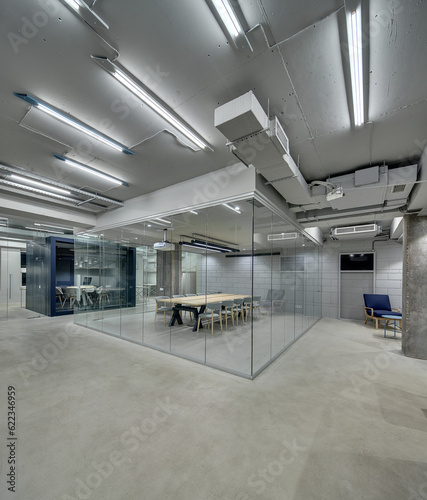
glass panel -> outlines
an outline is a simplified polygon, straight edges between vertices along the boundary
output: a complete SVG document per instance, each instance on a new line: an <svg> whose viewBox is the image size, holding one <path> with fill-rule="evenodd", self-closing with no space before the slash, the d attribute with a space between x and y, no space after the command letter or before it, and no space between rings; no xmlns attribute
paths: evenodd
<svg viewBox="0 0 427 500"><path fill-rule="evenodd" d="M269 237L273 232L273 216L272 211L257 203L254 207L254 239L253 252L255 256L253 258L254 277L253 282L253 300L259 303L258 311L254 310L253 321L253 373L257 371L271 359L272 353L272 345L273 333L271 291L273 288L273 274L272 272L274 261L278 257L273 254L273 244ZM255 312L259 313L255 317Z"/></svg>
<svg viewBox="0 0 427 500"><path fill-rule="evenodd" d="M222 334L220 321L204 325L203 333L206 339L206 363L247 375L251 374L252 316L246 314L250 307L252 294L252 234L253 208L252 199L229 203L229 207L223 205L207 208L207 221L206 238L210 243L206 256L206 282L207 302L215 304L219 302L227 304L227 325L223 316L223 307L221 304L221 316L223 317ZM230 312L232 308L234 312L234 325ZM230 294L221 297L219 293ZM225 247L225 251L220 250Z"/></svg>
<svg viewBox="0 0 427 500"><path fill-rule="evenodd" d="M295 245L295 296L295 303L294 307L295 315L295 339L304 332L304 314L305 292L305 254L303 245L305 240L299 234Z"/></svg>
<svg viewBox="0 0 427 500"><path fill-rule="evenodd" d="M275 356L281 352L294 338L293 311L287 309L288 298L292 304L293 294L292 295L293 276L293 270L288 265L287 260L289 252L292 252L295 244L295 229L288 224L275 214L273 220L273 239L272 243L275 255L272 265L272 281L271 300L273 342L272 355Z"/></svg>
<svg viewBox="0 0 427 500"><path fill-rule="evenodd" d="M174 259L172 263L172 290L171 297L175 299L173 314L176 319L171 329L171 349L173 353L205 363L205 342L203 330L197 334L197 313L203 305L191 303L195 300L200 300L197 295L193 296L198 291L197 286L199 265L203 258L200 252L205 250L180 244L185 241L189 243L200 234L204 234L206 225L206 210L201 210L196 214L188 212L173 217L173 234L171 240L175 245ZM191 296L186 297L187 293Z"/></svg>
<svg viewBox="0 0 427 500"><path fill-rule="evenodd" d="M229 204L235 211L221 204L203 210L188 212L131 225L76 240L76 276L82 284L90 279L95 289L91 303L76 308L76 321L114 335L245 376L251 376L260 370L316 320L320 306L319 253L317 247L301 237L293 227L256 200L249 199ZM201 319L197 333L198 314ZM219 302L220 306L206 307Z"/></svg>
<svg viewBox="0 0 427 500"><path fill-rule="evenodd" d="M27 246L27 262L26 283L27 309L45 315L49 315L50 301L49 288L50 274L50 246L43 237L31 242Z"/></svg>
<svg viewBox="0 0 427 500"><path fill-rule="evenodd" d="M90 294L90 289L79 290L78 295L74 287L75 274L74 255L74 240L68 242L62 241L57 241L53 240L51 248L55 260L53 268L55 272L52 283L55 288L55 293L51 295L51 300L55 300L55 304L52 309L54 314L61 314L66 311L72 310L74 305L78 305L79 309L86 310L91 301ZM70 289L74 295L67 295ZM79 299L76 303L77 294Z"/></svg>
<svg viewBox="0 0 427 500"><path fill-rule="evenodd" d="M9 291L9 277L8 248L8 241L6 240L2 240L0 250L0 322L8 319ZM6 238L7 236L7 227L2 231Z"/></svg>

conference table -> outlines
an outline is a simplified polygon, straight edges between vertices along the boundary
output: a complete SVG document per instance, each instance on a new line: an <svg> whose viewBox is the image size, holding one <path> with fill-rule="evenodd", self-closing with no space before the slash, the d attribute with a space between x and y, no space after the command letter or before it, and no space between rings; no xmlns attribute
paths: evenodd
<svg viewBox="0 0 427 500"><path fill-rule="evenodd" d="M92 305L93 302L90 296L96 289L96 287L92 285L81 285L79 286L69 286L65 287L65 289L73 292L76 301L79 302L81 301L83 306Z"/></svg>
<svg viewBox="0 0 427 500"><path fill-rule="evenodd" d="M167 299L161 299L160 302L173 305L173 313L169 325L173 327L176 321L180 326L183 322L180 313L182 311L188 311L193 313L195 320L193 331L197 331L198 317L199 314L204 312L208 303L214 303L237 299L243 299L251 295L245 294L247 295L224 293L215 293L217 294L212 294L183 297L175 297ZM203 328L202 322L199 328Z"/></svg>

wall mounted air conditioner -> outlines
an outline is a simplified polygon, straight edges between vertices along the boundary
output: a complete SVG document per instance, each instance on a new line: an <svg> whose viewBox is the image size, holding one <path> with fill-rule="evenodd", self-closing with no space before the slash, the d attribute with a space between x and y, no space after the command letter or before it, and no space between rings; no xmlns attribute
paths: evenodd
<svg viewBox="0 0 427 500"><path fill-rule="evenodd" d="M330 234L331 238L335 240L347 239L368 238L372 238L376 236L382 232L381 226L374 224L367 224L363 225L335 228L331 229Z"/></svg>
<svg viewBox="0 0 427 500"><path fill-rule="evenodd" d="M269 240L267 241L271 241L291 240L297 239L298 235L295 231L291 233L283 233L269 234L267 238Z"/></svg>

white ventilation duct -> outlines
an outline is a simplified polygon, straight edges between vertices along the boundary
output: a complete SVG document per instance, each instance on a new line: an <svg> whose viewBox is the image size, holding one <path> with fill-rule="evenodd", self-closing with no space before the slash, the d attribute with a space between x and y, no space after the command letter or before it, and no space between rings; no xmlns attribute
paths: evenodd
<svg viewBox="0 0 427 500"><path fill-rule="evenodd" d="M330 211L337 215L337 211L354 209L358 211L371 207L383 210L396 209L405 205L412 188L417 179L417 165L389 169L386 165L370 167L342 176L330 178L326 181L315 181L309 186L290 154L288 139L277 117L270 120L253 93L251 91L215 109L215 125L229 141L227 145L232 153L248 166L253 165L284 198L291 206L292 211L310 213L311 217Z"/></svg>
<svg viewBox="0 0 427 500"><path fill-rule="evenodd" d="M214 126L222 132L229 141L228 145L231 152L241 160L247 166L252 165L269 181L273 184L276 189L290 203L296 204L305 203L311 198L310 190L305 180L289 153L289 141L277 117L270 120L251 90L245 94L221 106L215 110ZM280 183L283 189L279 189L276 183Z"/></svg>
<svg viewBox="0 0 427 500"><path fill-rule="evenodd" d="M367 238L374 237L381 233L382 228L376 224L367 224L363 225L351 226L335 228L331 229L330 235L332 239L336 240L347 239Z"/></svg>

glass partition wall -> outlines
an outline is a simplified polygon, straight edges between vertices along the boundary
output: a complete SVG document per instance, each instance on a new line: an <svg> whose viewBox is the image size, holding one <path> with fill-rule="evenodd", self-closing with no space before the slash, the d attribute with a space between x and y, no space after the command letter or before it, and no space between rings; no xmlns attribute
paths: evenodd
<svg viewBox="0 0 427 500"><path fill-rule="evenodd" d="M320 248L255 197L142 222L97 233L75 236L75 280L78 284L90 279L93 289L75 307L75 322L93 329L252 379L320 318Z"/></svg>

